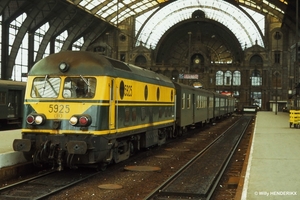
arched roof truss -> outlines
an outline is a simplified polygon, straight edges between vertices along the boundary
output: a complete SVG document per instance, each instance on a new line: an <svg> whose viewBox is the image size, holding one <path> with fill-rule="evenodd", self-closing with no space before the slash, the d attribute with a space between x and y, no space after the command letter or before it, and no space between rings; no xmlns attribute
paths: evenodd
<svg viewBox="0 0 300 200"><path fill-rule="evenodd" d="M98 2L100 1L88 0L66 0L69 2L98 17L112 24L117 25L131 16L138 16L142 14L160 6L160 2L164 2L162 1L150 0L105 0L100 3Z"/></svg>
<svg viewBox="0 0 300 200"><path fill-rule="evenodd" d="M205 17L212 20L216 21L222 24L232 31L236 36L242 46L251 46L257 44L264 47L263 34L256 22L252 19L250 15L245 12L240 8L233 5L222 0L216 0L212 1L200 0L197 1L193 0L178 0L160 9L154 14L148 20L140 29L138 35L138 39L137 46L141 42L146 46L155 48L159 40L166 31L171 27L180 22L191 18L193 12L197 10L201 10L205 13Z"/></svg>
<svg viewBox="0 0 300 200"><path fill-rule="evenodd" d="M62 44L60 50L67 50L72 49L72 44L81 38L81 46L80 50L86 50L91 43L105 31L109 28L115 28L108 23L88 13L69 3L65 0L43 1L37 0L30 1L24 0L19 1L13 0L1 0L0 3L1 25L3 29L2 39L2 47L1 64L6 67L1 67L1 78L7 79L10 78L16 64L19 52L21 46L28 48L28 59L23 60L29 63L25 65L30 67L44 56L44 55L49 44L50 48L50 53L54 53L55 38L67 29L68 35L64 41L60 41ZM14 25L10 23L24 13L26 13L26 16L15 29L16 30L15 37L11 39L9 32L9 27ZM41 34L39 29L46 23L49 28ZM38 34L40 43L36 47L35 35Z"/></svg>

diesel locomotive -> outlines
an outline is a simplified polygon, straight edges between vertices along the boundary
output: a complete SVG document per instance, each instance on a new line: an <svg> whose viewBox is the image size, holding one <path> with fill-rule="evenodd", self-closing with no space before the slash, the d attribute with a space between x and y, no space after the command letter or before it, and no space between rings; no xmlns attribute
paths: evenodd
<svg viewBox="0 0 300 200"><path fill-rule="evenodd" d="M109 58L94 52L74 51L66 51L51 55L37 62L29 72L24 101L24 118L22 126L22 139L15 139L13 145L14 151L22 151L26 159L31 160L37 166L48 164L55 166L59 171L65 167L74 168L81 166L95 166L103 170L111 161L117 163L126 159L136 151L156 145L161 145L168 139L184 133L189 126L205 123L217 118L231 114L234 109L234 99L230 97L172 82L169 78L149 70Z"/></svg>

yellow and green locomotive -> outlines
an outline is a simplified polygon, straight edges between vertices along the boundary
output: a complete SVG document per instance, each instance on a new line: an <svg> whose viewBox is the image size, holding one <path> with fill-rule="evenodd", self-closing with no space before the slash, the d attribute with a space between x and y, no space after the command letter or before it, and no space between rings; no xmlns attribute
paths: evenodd
<svg viewBox="0 0 300 200"><path fill-rule="evenodd" d="M134 151L156 145L164 144L167 137L173 136L176 117L175 108L175 87L169 79L160 74L106 57L93 52L73 51L67 51L51 55L41 60L33 66L29 73L24 102L24 118L22 126L22 139L16 139L13 144L14 150L23 152L25 157L38 165L46 163L58 167L59 171L66 167L76 167L82 165L94 165L98 167L104 167L111 162L119 162L128 158Z"/></svg>

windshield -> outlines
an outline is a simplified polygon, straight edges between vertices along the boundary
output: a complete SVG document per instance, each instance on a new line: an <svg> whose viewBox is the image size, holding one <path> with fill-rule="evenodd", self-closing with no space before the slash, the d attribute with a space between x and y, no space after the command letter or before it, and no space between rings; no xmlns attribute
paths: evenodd
<svg viewBox="0 0 300 200"><path fill-rule="evenodd" d="M81 77L67 77L65 80L63 92L63 97L66 98L93 98L95 94L96 83L96 79L95 78L87 77L79 76Z"/></svg>
<svg viewBox="0 0 300 200"><path fill-rule="evenodd" d="M79 77L67 77L64 82L64 86L62 96L65 98L93 98L95 94L96 83L96 79L91 77L84 77L80 75ZM58 97L60 92L61 78L57 77L53 77L53 78L47 75L44 77L38 77L33 80L33 85L31 91L31 97L34 98L56 98Z"/></svg>
<svg viewBox="0 0 300 200"><path fill-rule="evenodd" d="M32 88L31 93L31 97L36 98L54 98L58 97L61 79L56 77L57 78L49 78L47 74L45 77L39 77L34 79Z"/></svg>

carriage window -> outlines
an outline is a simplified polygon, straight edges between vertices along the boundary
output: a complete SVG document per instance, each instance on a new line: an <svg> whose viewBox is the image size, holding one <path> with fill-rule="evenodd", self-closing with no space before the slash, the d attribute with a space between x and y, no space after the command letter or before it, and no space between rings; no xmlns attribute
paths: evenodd
<svg viewBox="0 0 300 200"><path fill-rule="evenodd" d="M216 107L220 107L219 100L219 98L216 98L215 103Z"/></svg>
<svg viewBox="0 0 300 200"><path fill-rule="evenodd" d="M188 93L187 100L187 109L190 109L191 97L190 93L189 95Z"/></svg>
<svg viewBox="0 0 300 200"><path fill-rule="evenodd" d="M47 76L49 75L44 76L46 77L39 77L34 79L31 91L31 97L36 98L54 98L58 97L61 80L61 79L57 77L53 78Z"/></svg>
<svg viewBox="0 0 300 200"><path fill-rule="evenodd" d="M206 98L203 96L201 96L201 104L200 102L201 108L205 108L206 106Z"/></svg>
<svg viewBox="0 0 300 200"><path fill-rule="evenodd" d="M95 78L87 77L79 76L81 77L67 77L65 80L63 93L63 97L66 98L93 98L95 94L96 83L96 79Z"/></svg>

